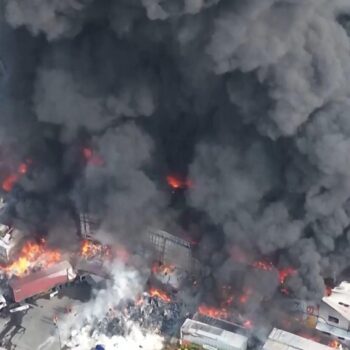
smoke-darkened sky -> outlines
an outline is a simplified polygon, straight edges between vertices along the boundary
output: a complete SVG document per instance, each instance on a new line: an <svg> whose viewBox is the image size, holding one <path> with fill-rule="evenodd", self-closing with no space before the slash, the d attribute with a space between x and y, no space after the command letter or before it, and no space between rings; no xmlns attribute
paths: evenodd
<svg viewBox="0 0 350 350"><path fill-rule="evenodd" d="M4 153L1 166L10 167L29 156L33 158L32 170L20 181L21 193L15 200L18 217L25 218L36 226L44 221L46 230L58 233L69 219L59 220L67 210L67 203L80 203L88 196L91 209L102 217L102 226L116 237L137 237L146 226L179 227L179 208L171 206L172 195L166 188L165 177L171 173L178 173L193 184L184 195L185 202L182 206L200 213L214 229L201 233L204 244L199 249L199 255L206 255L206 264L213 266L215 278L222 275L227 279L234 262L225 260L232 246L239 247L253 257L273 256L280 265L292 265L300 272L291 279L290 287L301 297L322 296L324 286L323 277L337 275L348 266L350 210L350 40L350 5L344 0L7 0L1 0L0 45L0 146ZM82 147L91 147L101 160L100 164L76 165ZM224 232L225 244L214 244L217 232Z"/></svg>

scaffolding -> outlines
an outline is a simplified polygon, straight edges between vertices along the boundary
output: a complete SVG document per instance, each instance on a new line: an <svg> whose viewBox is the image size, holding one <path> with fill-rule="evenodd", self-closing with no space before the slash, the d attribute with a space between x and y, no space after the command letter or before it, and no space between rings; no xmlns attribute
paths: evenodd
<svg viewBox="0 0 350 350"><path fill-rule="evenodd" d="M174 265L187 271L188 272L197 272L199 269L199 262L193 257L192 252L192 247L191 243L185 240L170 234L168 232L161 230L155 230L151 229L147 231L147 236L151 244L154 248L156 254L155 259L156 260L163 264L167 264Z"/></svg>

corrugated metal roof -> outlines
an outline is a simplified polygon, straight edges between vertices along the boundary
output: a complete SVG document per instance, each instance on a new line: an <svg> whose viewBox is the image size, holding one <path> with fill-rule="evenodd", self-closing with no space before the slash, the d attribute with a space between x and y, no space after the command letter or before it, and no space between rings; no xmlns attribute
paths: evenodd
<svg viewBox="0 0 350 350"><path fill-rule="evenodd" d="M263 350L331 350L332 348L309 339L304 338L299 336L276 328L274 328L270 334L268 339L264 345Z"/></svg>
<svg viewBox="0 0 350 350"><path fill-rule="evenodd" d="M215 327L190 319L186 319L181 329L184 334L190 334L196 337L215 339L223 343L230 344L234 344L238 348L245 348L248 339L245 336L238 334L226 331L222 329Z"/></svg>

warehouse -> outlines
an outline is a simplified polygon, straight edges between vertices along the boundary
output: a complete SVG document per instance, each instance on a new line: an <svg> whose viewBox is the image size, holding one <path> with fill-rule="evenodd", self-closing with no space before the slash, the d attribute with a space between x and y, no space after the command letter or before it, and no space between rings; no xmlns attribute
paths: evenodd
<svg viewBox="0 0 350 350"><path fill-rule="evenodd" d="M247 348L248 338L242 335L227 331L223 329L216 327L208 325L204 323L189 319L187 319L184 323L181 328L181 337L180 339L181 345L196 345L205 348L225 350L246 350Z"/></svg>

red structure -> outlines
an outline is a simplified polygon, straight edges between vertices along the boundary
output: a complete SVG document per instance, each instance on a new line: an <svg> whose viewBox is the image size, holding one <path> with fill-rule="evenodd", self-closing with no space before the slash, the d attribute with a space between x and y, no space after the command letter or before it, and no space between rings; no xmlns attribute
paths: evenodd
<svg viewBox="0 0 350 350"><path fill-rule="evenodd" d="M9 283L10 288L12 293L12 297L14 301L18 303L26 299L49 291L55 287L66 283L71 281L75 279L76 275L71 265L68 261L63 261L46 269L38 272L33 273L28 276L22 278L16 279L12 279Z"/></svg>

